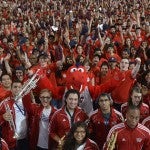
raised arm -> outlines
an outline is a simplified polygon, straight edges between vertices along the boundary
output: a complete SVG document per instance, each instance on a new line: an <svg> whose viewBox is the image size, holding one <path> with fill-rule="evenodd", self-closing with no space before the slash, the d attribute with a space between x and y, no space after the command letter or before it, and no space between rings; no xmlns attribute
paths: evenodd
<svg viewBox="0 0 150 150"><path fill-rule="evenodd" d="M141 63L141 59L140 58L136 58L135 60L136 62L136 66L133 68L131 73L132 77L132 78L136 78L136 76L139 71Z"/></svg>

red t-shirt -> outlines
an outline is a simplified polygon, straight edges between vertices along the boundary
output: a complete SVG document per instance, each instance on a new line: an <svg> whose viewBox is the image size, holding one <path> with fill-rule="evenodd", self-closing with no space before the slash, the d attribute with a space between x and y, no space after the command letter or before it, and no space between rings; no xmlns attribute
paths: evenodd
<svg viewBox="0 0 150 150"><path fill-rule="evenodd" d="M112 94L112 98L115 103L120 103L118 104L124 103L128 101L129 93L129 92L135 81L134 77L133 79L131 75L131 70L129 70L124 72L118 71L118 72L116 75L117 77L117 74L119 74L118 75L120 82L117 87L113 90L111 94Z"/></svg>
<svg viewBox="0 0 150 150"><path fill-rule="evenodd" d="M6 90L1 84L0 87L0 102L3 101L3 100L11 95L11 91L10 90Z"/></svg>

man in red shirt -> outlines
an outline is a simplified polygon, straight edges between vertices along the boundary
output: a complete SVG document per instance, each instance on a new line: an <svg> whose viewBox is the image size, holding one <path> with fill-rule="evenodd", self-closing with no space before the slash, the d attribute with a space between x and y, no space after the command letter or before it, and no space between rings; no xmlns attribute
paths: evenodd
<svg viewBox="0 0 150 150"><path fill-rule="evenodd" d="M127 112L126 117L126 121L123 123L118 124L111 128L107 137L107 141L104 146L104 150L112 148L113 150L114 148L117 150L139 150L143 149L144 150L148 150L150 149L149 144L150 146L150 130L141 124L139 123L140 115L140 111L138 107L134 106L129 106Z"/></svg>
<svg viewBox="0 0 150 150"><path fill-rule="evenodd" d="M119 123L123 121L123 119L122 114L113 108L111 107L112 101L111 97L106 93L102 93L98 99L99 109L96 110L90 117L89 126L89 130L91 134L91 139L95 141L98 145L100 150L101 148L102 150L103 144L104 144L108 133L110 129L110 128Z"/></svg>
<svg viewBox="0 0 150 150"><path fill-rule="evenodd" d="M129 64L129 60L127 59L122 59L120 63L120 70L116 70L116 72L114 74L114 78L118 79L119 81L119 83L117 87L112 91L111 95L114 102L114 104L113 104L116 109L120 111L121 107L121 103L122 104L128 101L129 93L129 92L133 85L135 81L136 77L137 74L140 68L141 63L141 59L140 58L136 58L135 61L136 61L136 65L132 70L128 70Z"/></svg>

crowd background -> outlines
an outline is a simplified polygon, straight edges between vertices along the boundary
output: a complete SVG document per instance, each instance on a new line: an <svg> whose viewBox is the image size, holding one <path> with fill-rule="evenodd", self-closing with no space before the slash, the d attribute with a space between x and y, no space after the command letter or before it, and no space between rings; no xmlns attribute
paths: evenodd
<svg viewBox="0 0 150 150"><path fill-rule="evenodd" d="M21 66L20 70L26 71L27 70L38 63L37 57L42 53L48 54L48 63L54 63L61 59L61 62L55 70L47 70L47 74L51 74L50 72L54 73L57 85L65 85L63 74L71 64L81 64L84 60L89 61L90 68L87 72L93 72L95 80L92 84L99 84L102 82L99 78L101 63L97 64L95 56L96 55L108 61L110 57L114 57L116 62L120 62L121 58L128 58L130 61L130 66L134 65L136 56L142 59L141 71L138 78L139 83L145 84L145 82L149 82L145 77L148 73L144 71L149 71L149 59L150 55L149 46L149 36L150 32L149 21L149 9L150 5L148 1L127 1L123 0L117 1L53 1L39 1L2 1L0 9L1 18L0 23L1 27L0 31L1 73L6 72L14 76L15 69ZM98 67L95 68L96 63ZM89 75L91 79L92 75Z"/></svg>
<svg viewBox="0 0 150 150"><path fill-rule="evenodd" d="M79 65L85 66L87 71L89 84L93 86L107 82L114 75L113 69L119 68L119 64L124 58L129 60L129 70L131 70L135 67L137 62L136 58L139 57L141 60L141 65L134 84L140 88L142 92L143 102L150 106L150 0L89 0L12 0L5 1L1 1L0 10L0 74L1 78L0 95L0 102L10 94L10 87L5 79L3 79L3 74L8 74L12 81L17 79L24 83L29 76L31 76L38 67L42 67L46 75L54 86L66 86L66 72L71 65L81 66ZM53 99L52 104L59 109L62 105L60 101ZM33 93L33 98L38 97L38 93ZM37 98L35 102L39 102Z"/></svg>

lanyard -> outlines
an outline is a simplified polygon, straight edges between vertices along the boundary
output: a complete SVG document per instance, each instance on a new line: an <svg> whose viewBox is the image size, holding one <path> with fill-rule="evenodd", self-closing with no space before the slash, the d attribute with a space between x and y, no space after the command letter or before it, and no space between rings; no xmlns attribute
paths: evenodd
<svg viewBox="0 0 150 150"><path fill-rule="evenodd" d="M25 110L22 108L22 110L16 102L15 104L21 113L21 114L25 116L26 114Z"/></svg>

